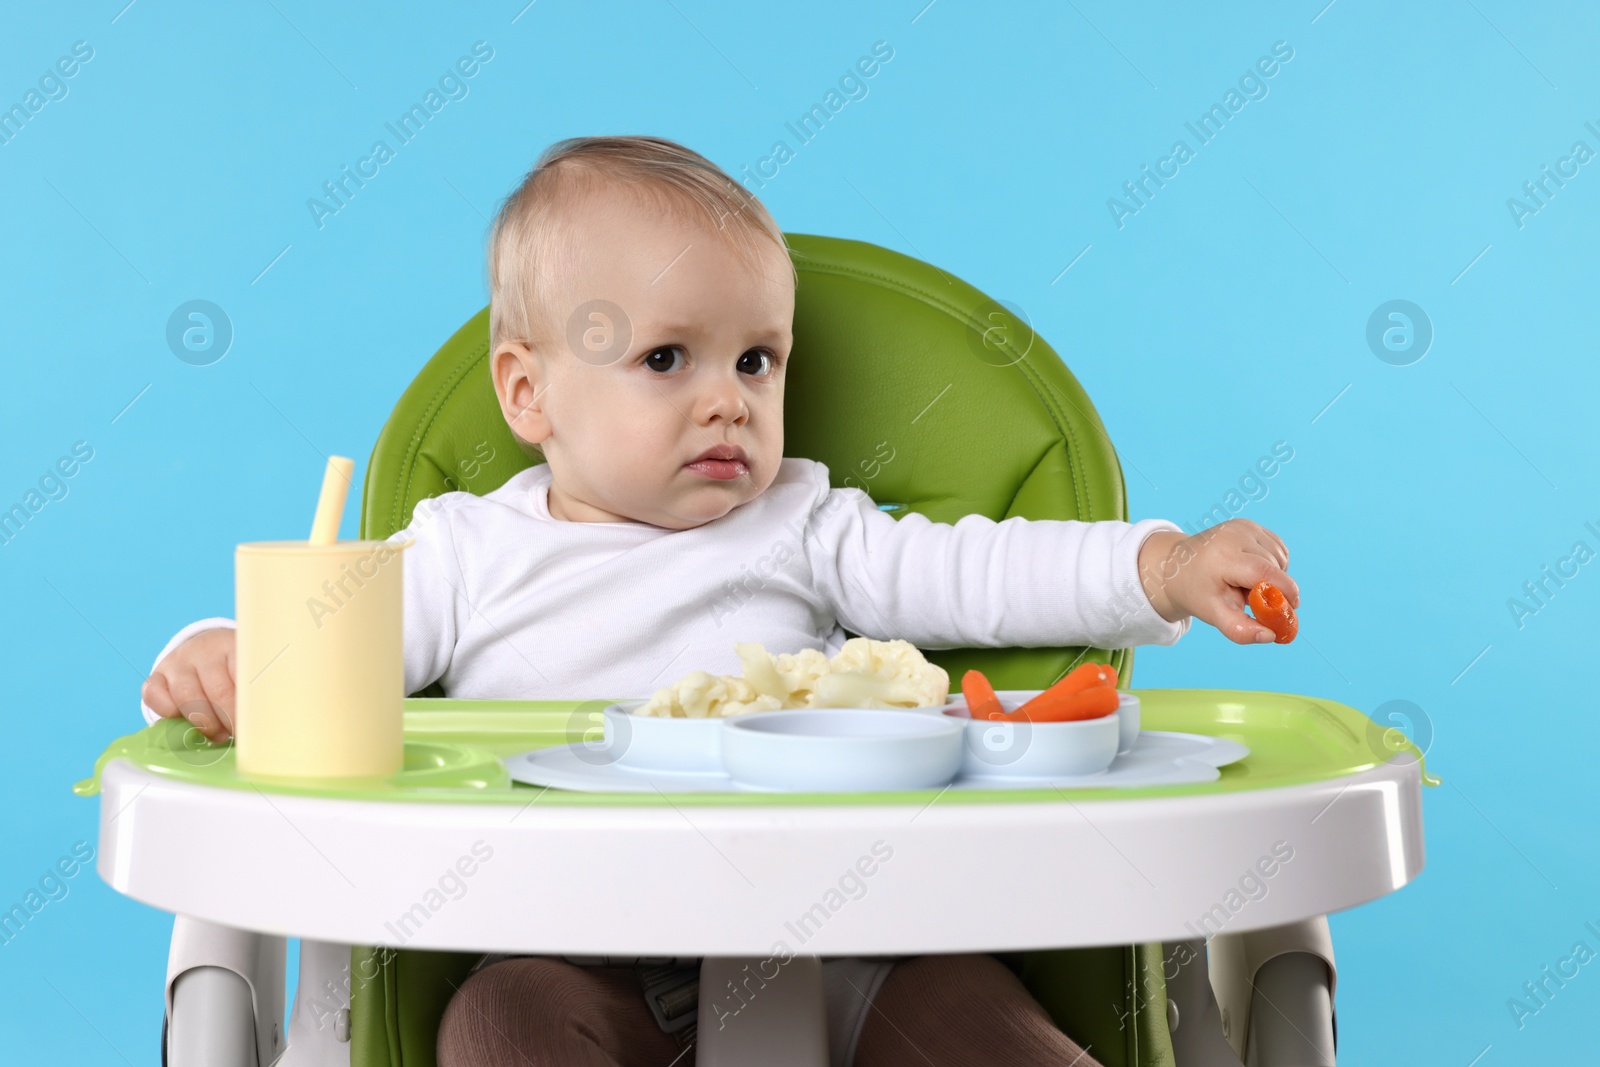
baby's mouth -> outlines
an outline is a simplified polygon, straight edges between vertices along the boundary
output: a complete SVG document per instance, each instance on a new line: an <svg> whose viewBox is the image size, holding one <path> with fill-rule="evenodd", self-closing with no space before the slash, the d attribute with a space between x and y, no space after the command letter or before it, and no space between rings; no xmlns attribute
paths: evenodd
<svg viewBox="0 0 1600 1067"><path fill-rule="evenodd" d="M743 449L736 446L720 445L708 449L695 459L686 464L686 468L715 480L724 481L733 480L749 474L748 458Z"/></svg>

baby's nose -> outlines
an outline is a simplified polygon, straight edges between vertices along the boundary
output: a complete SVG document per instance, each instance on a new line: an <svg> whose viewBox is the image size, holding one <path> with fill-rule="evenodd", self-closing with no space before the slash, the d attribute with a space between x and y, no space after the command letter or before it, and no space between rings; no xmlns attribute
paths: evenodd
<svg viewBox="0 0 1600 1067"><path fill-rule="evenodd" d="M714 419L721 419L728 422L742 421L748 415L748 408L743 391L736 382L723 382L719 381L707 388L700 398L702 420L708 422Z"/></svg>

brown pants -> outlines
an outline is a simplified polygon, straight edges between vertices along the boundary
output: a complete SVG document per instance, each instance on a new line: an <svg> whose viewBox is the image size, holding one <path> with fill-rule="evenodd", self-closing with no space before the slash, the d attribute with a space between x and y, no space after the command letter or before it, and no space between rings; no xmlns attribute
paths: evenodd
<svg viewBox="0 0 1600 1067"><path fill-rule="evenodd" d="M547 958L515 958L487 967L466 981L446 1009L437 1043L440 1067L688 1067L694 1055L657 1026L644 1001L636 974L631 969L584 968ZM1012 973L991 955L918 957L895 964L873 1002L856 1051L854 1067L979 1067L1026 1064L1036 1067L1100 1067L1096 1060L1058 1029Z"/></svg>

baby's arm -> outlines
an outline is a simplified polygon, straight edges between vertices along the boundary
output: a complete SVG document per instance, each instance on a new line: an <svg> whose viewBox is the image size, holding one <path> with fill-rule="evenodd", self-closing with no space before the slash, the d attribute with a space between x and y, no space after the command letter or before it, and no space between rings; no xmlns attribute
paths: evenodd
<svg viewBox="0 0 1600 1067"><path fill-rule="evenodd" d="M411 526L392 537L395 542L414 541L402 556L405 692L415 692L440 677L448 667L457 637L471 611L464 590L448 507L426 500L417 506ZM217 617L190 624L173 637L158 656L154 669L141 688L142 708L147 723L162 717L184 717L214 743L224 741L232 734L236 700L234 621Z"/></svg>
<svg viewBox="0 0 1600 1067"><path fill-rule="evenodd" d="M858 489L834 489L812 517L804 543L817 588L846 629L878 638L903 638L923 648L1087 645L1116 648L1142 644L1172 644L1189 628L1188 618L1165 619L1153 606L1142 585L1138 565L1141 545L1155 533L1178 533L1178 526L1159 519L1136 523L1009 519L998 521L971 514L952 524L936 523L915 512L895 521Z"/></svg>
<svg viewBox="0 0 1600 1067"><path fill-rule="evenodd" d="M1277 534L1245 519L1229 520L1189 537L1170 521L1146 520L1137 523L1010 519L998 522L973 514L946 525L913 513L897 521L880 512L861 489L831 489L813 515L804 542L818 590L847 629L882 638L902 637L924 648L1085 645L1109 648L1174 643L1198 617L1237 643L1272 642L1275 634L1243 612L1247 591L1264 580L1276 586L1298 607L1298 586L1287 574L1289 551Z"/></svg>

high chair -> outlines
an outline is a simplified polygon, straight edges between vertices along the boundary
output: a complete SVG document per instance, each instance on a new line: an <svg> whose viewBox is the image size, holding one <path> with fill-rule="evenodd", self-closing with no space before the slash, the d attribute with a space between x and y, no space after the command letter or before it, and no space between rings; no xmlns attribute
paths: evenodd
<svg viewBox="0 0 1600 1067"><path fill-rule="evenodd" d="M761 951L740 896L715 889L734 877L700 841L722 833L769 842L806 893L831 860L832 834L882 832L931 846L903 861L922 878L915 894L888 887L847 907L805 948L819 956L997 950L1063 1029L1108 1067L1203 1067L1276 1062L1284 1024L1251 1009L1264 1001L1298 1028L1331 1030L1330 974L1286 959L1257 971L1258 994L1214 996L1203 953L1246 931L1311 920L1402 887L1421 870L1420 753L1352 708L1315 698L1232 690L1144 691L1145 726L1226 735L1250 745L1252 755L1207 784L1111 790L683 798L590 795L511 788L494 757L572 739L580 702L453 701L435 692L407 702L407 766L394 788L341 793L315 784L267 786L238 779L227 751L194 741L179 722L162 722L111 747L95 769L103 793L100 874L118 890L175 913L163 1054L182 1063L286 1064L431 1065L443 1007L485 951L717 957L720 964ZM792 234L799 289L786 391L786 454L826 462L835 485L861 487L890 515L1127 519L1120 462L1090 400L1060 358L1018 315L939 269L867 243ZM453 489L484 494L534 461L511 437L490 387L486 309L441 347L402 396L373 449L363 491L361 535L381 539L406 525L419 501ZM1000 689L1045 688L1085 657L1112 663L1128 684L1132 650L1013 648L929 651L954 679L977 667ZM474 833L493 840L498 864L530 864L521 906L489 884L397 928L451 846L462 851ZM629 849L684 866L620 907L588 867L620 870ZM1276 841L1295 855L1258 896L1232 890ZM285 936L301 936L300 979L287 1035L282 1033ZM692 880L723 897L700 907L674 887ZM584 852L583 833L611 834L604 851ZM767 904L785 915L787 884ZM734 1061L709 1055L703 1025L700 1063Z"/></svg>

